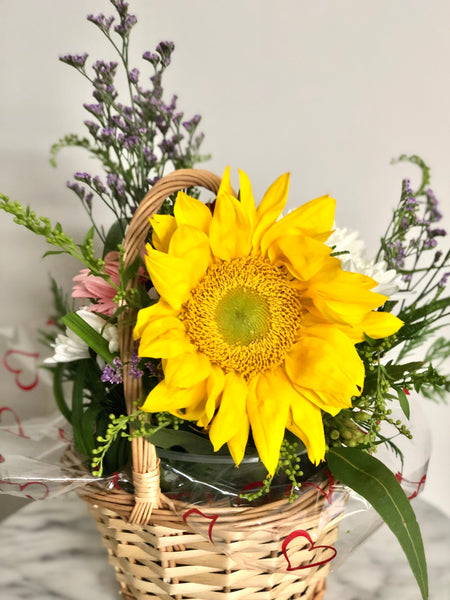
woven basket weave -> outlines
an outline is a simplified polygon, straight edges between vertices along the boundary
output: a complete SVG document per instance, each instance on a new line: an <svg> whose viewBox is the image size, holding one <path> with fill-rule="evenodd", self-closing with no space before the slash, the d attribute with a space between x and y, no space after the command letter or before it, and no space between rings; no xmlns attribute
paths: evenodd
<svg viewBox="0 0 450 600"><path fill-rule="evenodd" d="M325 593L325 582L328 571L329 549L337 538L338 518L319 529L319 522L328 484L324 482L321 491L311 486L292 505L285 499L244 510L228 506L197 507L193 512L189 504L169 499L161 493L159 482L159 460L154 446L142 438L132 439L132 458L134 494L119 490L100 491L94 487L84 489L83 495L96 522L116 573L122 596L128 600L239 600L287 600L292 599L321 600ZM125 267L134 262L144 248L150 227L149 220L169 195L192 186L201 186L217 194L221 179L205 170L177 170L161 179L144 198L132 219L125 238ZM142 392L140 381L126 375L126 366L134 349L133 330L136 314L129 308L120 315L119 336L122 362L124 366L124 389L128 412L133 412ZM278 527L287 532L292 524L292 529L306 531L315 542L311 544L303 537L298 537L288 548L296 568L275 571L266 565L286 558L280 537L273 534ZM222 544L216 544L213 537L203 535L195 525L207 516L198 509L215 516L214 527L221 532ZM253 556L252 568L242 557ZM187 523L185 518L190 508L192 513ZM135 287L138 281L132 280L129 285Z"/></svg>

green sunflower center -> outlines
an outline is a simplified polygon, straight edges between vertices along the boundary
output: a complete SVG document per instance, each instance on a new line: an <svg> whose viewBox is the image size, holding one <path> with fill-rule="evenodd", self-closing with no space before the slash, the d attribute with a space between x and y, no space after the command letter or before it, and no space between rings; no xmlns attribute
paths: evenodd
<svg viewBox="0 0 450 600"><path fill-rule="evenodd" d="M255 291L244 287L237 287L228 291L218 303L216 309L216 319L217 329L225 342L232 345L243 345L245 346L262 338L269 333L270 325L270 312L268 299Z"/></svg>
<svg viewBox="0 0 450 600"><path fill-rule="evenodd" d="M192 291L190 298L183 308L182 316L190 341L215 364L226 372L237 371L248 379L256 374L273 368L281 364L292 345L298 337L302 314L299 293L290 285L285 272L267 261L257 258L240 258L211 265L203 278Z"/></svg>

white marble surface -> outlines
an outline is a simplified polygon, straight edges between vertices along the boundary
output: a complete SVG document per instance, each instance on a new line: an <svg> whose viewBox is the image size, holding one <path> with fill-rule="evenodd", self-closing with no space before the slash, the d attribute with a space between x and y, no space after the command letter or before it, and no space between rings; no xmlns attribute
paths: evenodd
<svg viewBox="0 0 450 600"><path fill-rule="evenodd" d="M87 513L86 506L76 497L71 495L41 502L34 502L0 523L0 599L5 600L114 600L119 598L114 576L93 521ZM349 557L345 563L329 576L326 600L420 600L420 594L398 543L387 528L383 526ZM450 600L450 519L419 498L414 505L421 526L429 564L430 600Z"/></svg>

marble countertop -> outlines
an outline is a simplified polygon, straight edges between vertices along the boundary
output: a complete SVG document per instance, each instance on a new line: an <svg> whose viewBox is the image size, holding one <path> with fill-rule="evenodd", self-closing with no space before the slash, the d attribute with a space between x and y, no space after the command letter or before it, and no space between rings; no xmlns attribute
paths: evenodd
<svg viewBox="0 0 450 600"><path fill-rule="evenodd" d="M108 564L106 552L102 547L100 537L84 503L72 494L50 500L32 503L6 519L0 525L0 599L10 600L119 600L113 569ZM420 594L398 543L384 524L380 529L361 545L344 564L328 577L328 590L324 600L420 600ZM430 600L450 600L450 519L419 498L414 505L421 528L428 560L430 584Z"/></svg>

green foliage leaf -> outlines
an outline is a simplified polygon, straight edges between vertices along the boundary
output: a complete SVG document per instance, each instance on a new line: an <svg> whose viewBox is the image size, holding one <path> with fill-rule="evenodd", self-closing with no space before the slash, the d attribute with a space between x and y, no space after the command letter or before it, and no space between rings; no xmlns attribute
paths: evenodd
<svg viewBox="0 0 450 600"><path fill-rule="evenodd" d="M397 391L398 398L400 405L401 408L403 412L407 418L408 420L410 417L410 408L408 399L406 394L403 389L399 388L395 391Z"/></svg>
<svg viewBox="0 0 450 600"><path fill-rule="evenodd" d="M158 447L165 449L169 449L175 446L183 448L186 452L194 454L206 454L210 455L214 453L212 444L208 439L187 431L168 429L163 428L158 430L147 438L151 443Z"/></svg>
<svg viewBox="0 0 450 600"><path fill-rule="evenodd" d="M124 237L124 233L127 226L127 223L126 219L117 219L110 228L106 236L104 246L103 255L103 259L110 251L117 251L120 244L122 244Z"/></svg>
<svg viewBox="0 0 450 600"><path fill-rule="evenodd" d="M82 339L91 349L108 363L112 363L115 356L109 351L108 343L103 336L94 329L75 312L73 312L66 315L62 318L62 322Z"/></svg>
<svg viewBox="0 0 450 600"><path fill-rule="evenodd" d="M393 364L389 363L384 366L386 372L389 378L393 381L398 381L405 377L406 373L411 373L415 372L423 366L423 361L415 361L411 362L402 364Z"/></svg>
<svg viewBox="0 0 450 600"><path fill-rule="evenodd" d="M423 600L428 599L428 582L426 562L421 533L416 518L409 501L394 475L384 464L374 457L357 449L340 447L330 449L327 455L327 463L333 475L365 498L380 515L395 535L404 551L420 589Z"/></svg>

